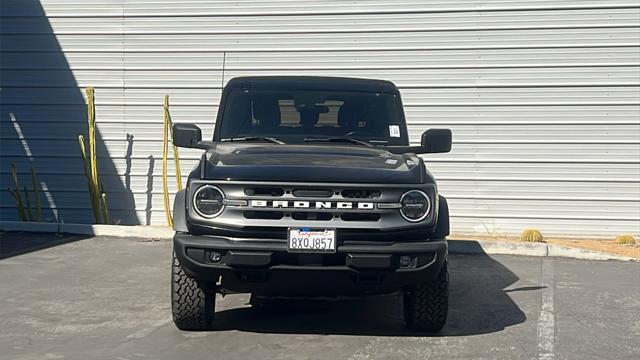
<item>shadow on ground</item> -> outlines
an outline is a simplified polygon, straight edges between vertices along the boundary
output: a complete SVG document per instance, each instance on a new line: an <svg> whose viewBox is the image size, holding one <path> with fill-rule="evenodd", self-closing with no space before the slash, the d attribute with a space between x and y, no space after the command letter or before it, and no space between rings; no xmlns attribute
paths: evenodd
<svg viewBox="0 0 640 360"><path fill-rule="evenodd" d="M74 223L94 223L94 218L87 191L87 184L77 136L83 133L88 140L87 107L83 95L84 87L96 85L97 116L96 145L100 178L108 197L109 211L112 220L124 224L139 224L129 178L125 185L118 169L130 161L134 139L115 129L113 124L101 122L101 117L119 111L109 100L121 96L122 89L100 87L102 81L86 79L79 85L40 0L2 1L0 5L0 41L2 53L0 57L0 159L0 220L17 220L16 204L6 188L12 187L11 166L15 164L20 185L27 186L35 205L30 169L35 168L40 185L44 221ZM101 37L88 34L81 43L67 42L65 47L83 51L96 45L91 40L102 41ZM121 62L121 54L98 54L101 62ZM75 56L75 66L86 66L86 58ZM110 82L118 81L118 71L112 71ZM108 131L106 140L102 133Z"/></svg>
<svg viewBox="0 0 640 360"><path fill-rule="evenodd" d="M43 233L19 232L10 232L0 231L0 259L3 259L53 247L90 238L93 236L87 235L57 234Z"/></svg>
<svg viewBox="0 0 640 360"><path fill-rule="evenodd" d="M261 333L306 334L374 335L379 336L411 336L422 335L409 331L404 324L402 306L402 296L396 294L359 299L339 300L308 300L298 299L292 300L272 299L264 301L261 306L235 308L216 312L216 330L236 330ZM525 322L526 316L506 292L510 291L536 291L539 287L534 287L504 290L508 287L518 281L518 277L507 268L487 255L458 255L450 257L451 293L449 319L440 336L463 336L492 333Z"/></svg>

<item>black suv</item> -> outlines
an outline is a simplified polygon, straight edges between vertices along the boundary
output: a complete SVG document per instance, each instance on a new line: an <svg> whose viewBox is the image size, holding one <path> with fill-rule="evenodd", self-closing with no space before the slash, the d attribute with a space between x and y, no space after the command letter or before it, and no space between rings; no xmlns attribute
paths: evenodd
<svg viewBox="0 0 640 360"><path fill-rule="evenodd" d="M394 83L378 80L320 77L244 77L230 80L223 90L212 141L203 141L200 128L191 124L174 124L173 141L176 146L205 150L198 165L190 174L187 187L176 194L174 208L174 249L171 292L173 319L179 330L202 330L210 328L214 317L216 293L251 293L253 297L276 297L353 296L401 291L404 295L404 315L409 328L421 331L439 331L446 322L448 307L447 236L450 232L447 200L438 193L436 182L418 154L451 151L451 130L431 129L422 134L420 146L410 146L400 93Z"/></svg>

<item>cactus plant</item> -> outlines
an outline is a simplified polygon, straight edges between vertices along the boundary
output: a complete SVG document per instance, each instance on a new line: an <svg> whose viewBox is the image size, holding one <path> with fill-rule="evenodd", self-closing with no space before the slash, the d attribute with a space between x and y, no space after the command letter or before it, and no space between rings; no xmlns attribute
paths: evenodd
<svg viewBox="0 0 640 360"><path fill-rule="evenodd" d="M167 172L168 174L168 154L169 134L172 142L173 136L173 126L169 109L169 96L165 95L164 99L163 138L163 182L164 204L166 218L168 226L172 228L173 222L169 198ZM173 145L173 155L175 166L175 174L178 190L182 189L181 173L180 170L179 154L177 146Z"/></svg>
<svg viewBox="0 0 640 360"><path fill-rule="evenodd" d="M11 169L11 174L13 185L13 189L9 188L8 191L13 197L16 203L16 207L18 215L18 219L21 221L26 221L27 217L24 209L20 191L19 180L18 182L17 172L15 164L12 164Z"/></svg>
<svg viewBox="0 0 640 360"><path fill-rule="evenodd" d="M33 213L31 207L30 197L28 187L26 186L24 186L25 201L27 206L26 208L26 212L28 221L32 221L34 220Z"/></svg>
<svg viewBox="0 0 640 360"><path fill-rule="evenodd" d="M35 216L37 221L41 221L43 220L41 203L40 195L40 191L39 182L38 184L36 173L33 167L31 167L32 183L33 191L35 200L36 208L36 214Z"/></svg>
<svg viewBox="0 0 640 360"><path fill-rule="evenodd" d="M21 221L42 221L42 211L40 197L40 189L37 180L35 169L31 166L32 187L36 205L36 212L33 211L28 186L23 186L22 191L24 194L24 203L22 196L18 179L16 165L12 163L11 170L11 175L13 184L13 188L8 188L8 192L12 195L16 203L16 207L18 215L18 219Z"/></svg>
<svg viewBox="0 0 640 360"><path fill-rule="evenodd" d="M107 223L109 222L109 217L107 205L106 194L103 189L101 196L101 209L103 217L104 222Z"/></svg>
<svg viewBox="0 0 640 360"><path fill-rule="evenodd" d="M524 242L544 242L543 236L541 232L536 229L532 229L528 228L530 229L524 229L520 237L520 240Z"/></svg>
<svg viewBox="0 0 640 360"><path fill-rule="evenodd" d="M636 244L636 240L634 236L630 234L621 234L616 237L616 243L622 245L634 245Z"/></svg>
<svg viewBox="0 0 640 360"><path fill-rule="evenodd" d="M109 220L106 202L106 194L103 186L100 182L98 176L95 131L95 102L94 89L89 86L86 90L87 99L88 131L89 151L87 155L85 140L83 135L78 135L78 139L81 152L81 156L84 164L84 173L87 178L89 194L94 215L95 223L109 224Z"/></svg>

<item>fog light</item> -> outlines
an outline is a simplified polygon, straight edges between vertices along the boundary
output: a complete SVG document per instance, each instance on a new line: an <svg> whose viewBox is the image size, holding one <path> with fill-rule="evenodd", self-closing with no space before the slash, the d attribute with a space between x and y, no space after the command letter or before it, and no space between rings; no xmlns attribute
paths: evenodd
<svg viewBox="0 0 640 360"><path fill-rule="evenodd" d="M209 260L212 262L216 263L220 261L221 259L221 253L217 252L210 252L209 256Z"/></svg>
<svg viewBox="0 0 640 360"><path fill-rule="evenodd" d="M409 256L401 256L399 259L400 268L401 267L408 267L410 266L412 262L412 258Z"/></svg>

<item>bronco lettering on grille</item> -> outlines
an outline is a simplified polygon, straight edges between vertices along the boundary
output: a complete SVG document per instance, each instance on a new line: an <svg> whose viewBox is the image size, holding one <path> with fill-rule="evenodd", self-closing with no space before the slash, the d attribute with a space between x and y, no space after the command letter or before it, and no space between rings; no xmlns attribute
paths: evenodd
<svg viewBox="0 0 640 360"><path fill-rule="evenodd" d="M348 209L371 210L375 207L373 202L343 202L321 201L312 202L308 201L287 201L279 200L275 201L261 200L251 200L250 207L275 208L299 208L322 209Z"/></svg>

